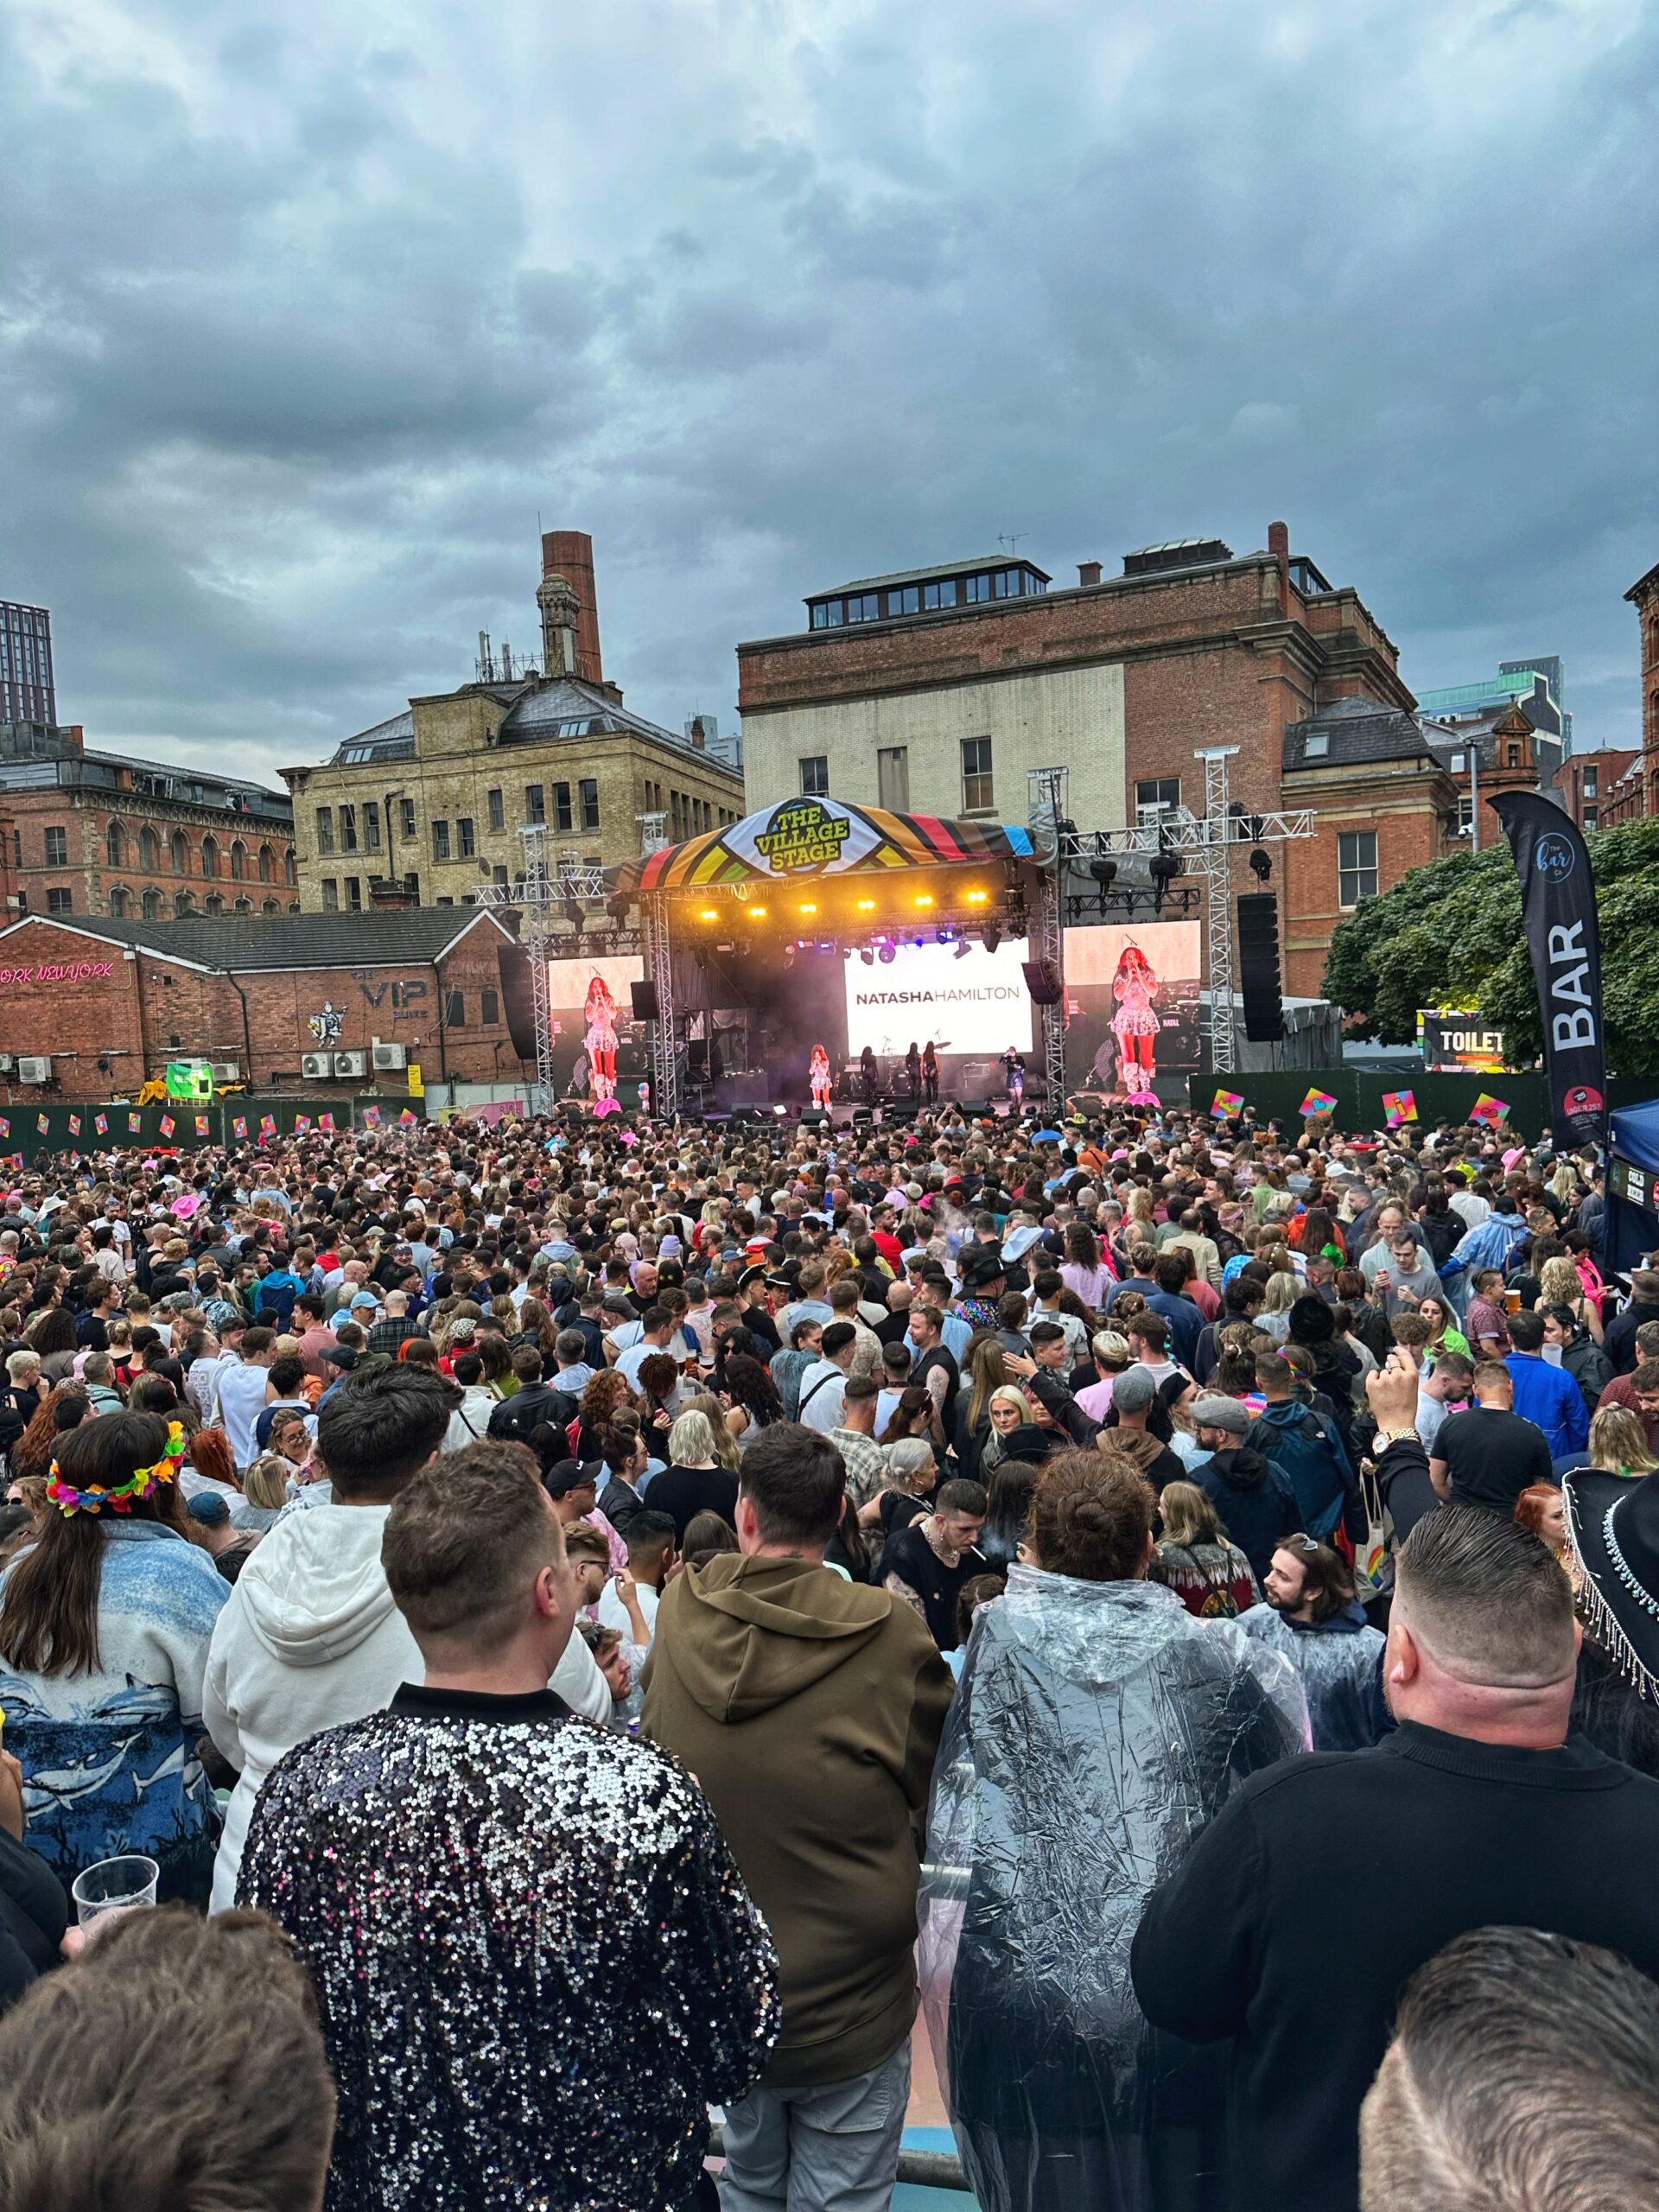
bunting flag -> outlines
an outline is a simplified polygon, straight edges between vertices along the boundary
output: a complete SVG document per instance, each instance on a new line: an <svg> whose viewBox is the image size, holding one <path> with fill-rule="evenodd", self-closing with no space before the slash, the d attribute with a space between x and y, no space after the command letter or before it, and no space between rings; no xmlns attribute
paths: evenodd
<svg viewBox="0 0 1659 2212"><path fill-rule="evenodd" d="M159 1125L160 1133L166 1138L171 1139L176 1126L174 1117L169 1115L164 1115L161 1119Z"/></svg>
<svg viewBox="0 0 1659 2212"><path fill-rule="evenodd" d="M127 1117L128 1134L137 1135L142 1130L142 1115L137 1111L129 1111Z"/></svg>
<svg viewBox="0 0 1659 2212"><path fill-rule="evenodd" d="M362 1109L360 1117L365 1126L372 1128L378 1126L381 1119L380 1110L377 1106L370 1105Z"/></svg>
<svg viewBox="0 0 1659 2212"><path fill-rule="evenodd" d="M262 1136L269 1136L275 1134L276 1125L273 1116L268 1113L261 1117L260 1130Z"/></svg>
<svg viewBox="0 0 1659 2212"><path fill-rule="evenodd" d="M43 1137L48 1134L49 1128L49 1118L47 1113L43 1111L37 1114L36 1126L38 1134Z"/></svg>
<svg viewBox="0 0 1659 2212"><path fill-rule="evenodd" d="M234 1137L239 1141L245 1141L247 1136L248 1124L245 1117L238 1116L232 1118L232 1129Z"/></svg>
<svg viewBox="0 0 1659 2212"><path fill-rule="evenodd" d="M1490 1094L1481 1092L1470 1110L1469 1121L1495 1128L1505 1121L1510 1109L1510 1103L1503 1101Z"/></svg>
<svg viewBox="0 0 1659 2212"><path fill-rule="evenodd" d="M418 1118L411 1109L404 1109L399 1113L398 1119L400 1126L415 1126Z"/></svg>
<svg viewBox="0 0 1659 2212"><path fill-rule="evenodd" d="M1210 1111L1213 1117L1223 1118L1235 1116L1242 1112L1244 1103L1243 1095L1217 1088Z"/></svg>
<svg viewBox="0 0 1659 2212"><path fill-rule="evenodd" d="M205 1114L197 1114L194 1117L194 1133L200 1137L206 1137L209 1135L210 1123L208 1116Z"/></svg>
<svg viewBox="0 0 1659 2212"><path fill-rule="evenodd" d="M10 1124L9 1117L0 1116L0 1138L9 1138L10 1132Z"/></svg>
<svg viewBox="0 0 1659 2212"><path fill-rule="evenodd" d="M94 1128L97 1134L101 1136L108 1134L108 1117L101 1112L94 1116Z"/></svg>
<svg viewBox="0 0 1659 2212"><path fill-rule="evenodd" d="M317 1124L319 1130L331 1134L334 1132L335 1123L332 1112L325 1112L319 1116Z"/></svg>
<svg viewBox="0 0 1659 2212"><path fill-rule="evenodd" d="M1336 1097L1316 1088L1310 1088L1300 1105L1299 1112L1303 1118L1319 1114L1328 1114L1334 1111L1338 1103Z"/></svg>
<svg viewBox="0 0 1659 2212"><path fill-rule="evenodd" d="M82 1124L81 1116L78 1114L71 1113L67 1118L67 1126L70 1135L78 1137L81 1132Z"/></svg>
<svg viewBox="0 0 1659 2212"><path fill-rule="evenodd" d="M1417 1113L1414 1093L1408 1090L1382 1095L1387 1126L1395 1128L1417 1120Z"/></svg>
<svg viewBox="0 0 1659 2212"><path fill-rule="evenodd" d="M308 1132L311 1127L310 1118L303 1114L296 1116L294 1133L297 1135Z"/></svg>

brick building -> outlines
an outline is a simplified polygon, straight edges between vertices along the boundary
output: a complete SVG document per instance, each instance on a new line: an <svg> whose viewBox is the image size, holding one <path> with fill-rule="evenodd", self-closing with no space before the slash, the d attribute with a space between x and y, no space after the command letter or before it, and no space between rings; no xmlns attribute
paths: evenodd
<svg viewBox="0 0 1659 2212"><path fill-rule="evenodd" d="M1586 832L1618 826L1620 821L1635 818L1630 802L1641 795L1640 754L1629 749L1606 749L1570 756L1558 770L1554 785L1567 811Z"/></svg>
<svg viewBox="0 0 1659 2212"><path fill-rule="evenodd" d="M276 916L295 907L297 899L292 810L285 796L251 782L86 747L80 727L10 725L0 729L0 889L9 914L99 914L156 921L197 913Z"/></svg>
<svg viewBox="0 0 1659 2212"><path fill-rule="evenodd" d="M1659 565L1649 569L1624 596L1636 607L1639 622L1642 748L1640 772L1634 793L1625 795L1624 819L1634 819L1659 814Z"/></svg>
<svg viewBox="0 0 1659 2212"><path fill-rule="evenodd" d="M134 1093L172 1058L197 1056L221 1064L252 1090L360 1093L376 1086L372 1050L377 1044L402 1047L401 1060L418 1065L427 1084L516 1082L525 1071L512 1052L504 1017L497 950L512 934L494 913L406 909L346 917L285 915L271 919L192 919L156 924L106 918L25 918L0 931L0 1004L4 1007L0 1096L41 1103L48 1094L90 1100ZM305 1054L364 1054L365 1067L307 1076ZM21 1084L18 1060L36 1055L52 1063L47 1086ZM402 1064L377 1078L391 1092L407 1092Z"/></svg>
<svg viewBox="0 0 1659 2212"><path fill-rule="evenodd" d="M522 871L521 825L545 824L551 863L563 855L586 866L609 867L639 855L652 826L639 818L661 817L661 835L674 842L741 818L745 810L742 772L706 748L698 724L683 737L632 712L602 671L590 541L582 532L548 532L543 538L543 575L537 594L543 633L541 667L514 667L510 647L496 657L481 640L479 680L448 693L411 698L403 711L344 741L327 764L283 770L296 807L301 906L307 912L365 910L391 884L417 906L470 906L481 882L509 883Z"/></svg>

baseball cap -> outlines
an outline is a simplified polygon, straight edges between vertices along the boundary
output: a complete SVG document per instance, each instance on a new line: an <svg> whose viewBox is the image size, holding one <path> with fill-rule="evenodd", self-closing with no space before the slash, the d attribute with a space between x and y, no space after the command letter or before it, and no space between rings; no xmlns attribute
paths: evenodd
<svg viewBox="0 0 1659 2212"><path fill-rule="evenodd" d="M597 1475L593 1468L585 1466L573 1458L556 1462L543 1477L543 1484L550 1497L556 1499L586 1487L597 1487Z"/></svg>
<svg viewBox="0 0 1659 2212"><path fill-rule="evenodd" d="M350 1302L350 1310L353 1312L362 1309L378 1306L380 1300L374 1293L363 1289L354 1294Z"/></svg>

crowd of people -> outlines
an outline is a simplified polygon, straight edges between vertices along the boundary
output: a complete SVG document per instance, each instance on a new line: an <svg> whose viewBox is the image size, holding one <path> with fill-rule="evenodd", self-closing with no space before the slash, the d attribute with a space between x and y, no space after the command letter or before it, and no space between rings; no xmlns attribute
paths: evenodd
<svg viewBox="0 0 1659 2212"><path fill-rule="evenodd" d="M503 2202L653 2212L885 2207L897 2175L918 2006L982 2212L1168 2212L1641 2202L1659 2173L1659 1919L1636 1872L1659 1839L1659 1271L1605 1268L1601 1164L1474 1128L1369 1133L1129 1110L1059 1124L944 1109L842 1128L669 1127L630 1116L308 1134L248 1148L38 1157L1 1195L0 1994L0 2202L184 2203L172 2121L224 2169L208 2201L359 2212ZM135 2109L115 2052L144 2008L170 2050L219 2049L177 2111ZM156 1862L160 1910L82 1934L67 1893L89 1867L134 1853ZM290 2125L255 2195L234 2195L256 2145L201 2102L237 2052L237 2112L265 2085ZM1524 2066L1549 2127L1503 2117ZM1468 2030L1498 2007L1510 2072Z"/></svg>

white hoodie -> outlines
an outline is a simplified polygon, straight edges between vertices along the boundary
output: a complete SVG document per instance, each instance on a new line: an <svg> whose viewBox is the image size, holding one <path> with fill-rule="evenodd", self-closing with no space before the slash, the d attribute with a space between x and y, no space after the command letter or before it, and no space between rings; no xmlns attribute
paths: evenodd
<svg viewBox="0 0 1659 2212"><path fill-rule="evenodd" d="M390 1507L330 1504L285 1516L252 1551L215 1624L204 1681L203 1713L207 1732L222 1755L242 1771L228 1808L215 1866L211 1908L215 1913L232 1907L251 1810L265 1775L288 1751L313 1734L384 1709L402 1683L422 1681L425 1667L416 1642L393 1602L381 1563L381 1540ZM613 1716L611 1693L583 1639L574 1633L550 1685L575 1712L603 1726Z"/></svg>

